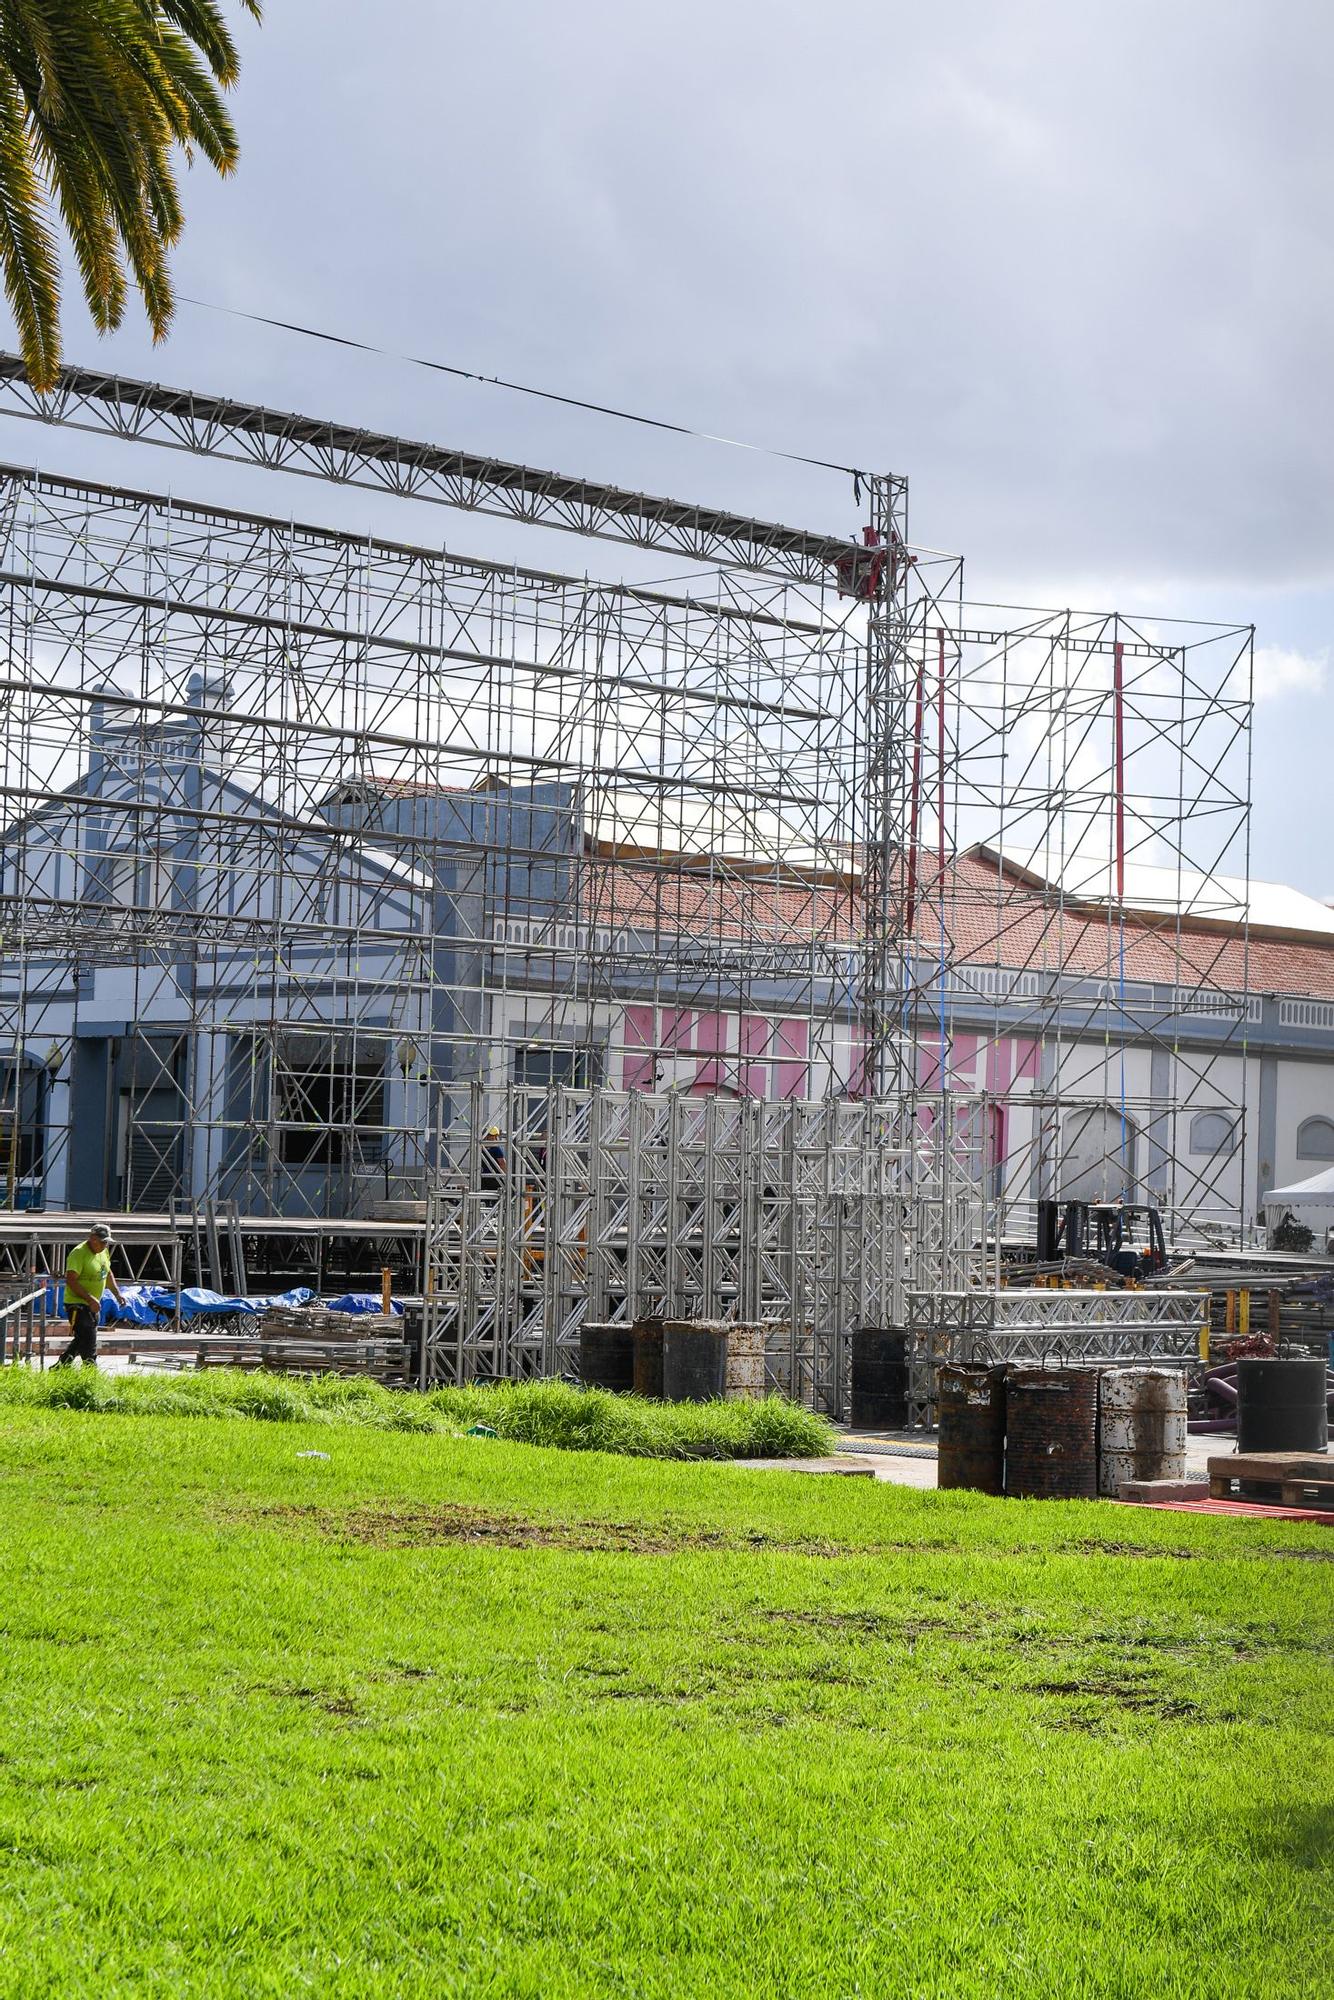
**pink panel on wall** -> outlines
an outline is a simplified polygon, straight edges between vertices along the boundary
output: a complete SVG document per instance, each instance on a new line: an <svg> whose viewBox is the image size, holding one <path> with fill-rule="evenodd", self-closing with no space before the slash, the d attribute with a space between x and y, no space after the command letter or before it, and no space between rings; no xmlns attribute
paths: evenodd
<svg viewBox="0 0 1334 2000"><path fill-rule="evenodd" d="M652 1091L656 1080L654 1057L628 1054L624 1057L622 1089Z"/></svg>
<svg viewBox="0 0 1334 2000"><path fill-rule="evenodd" d="M785 1020L777 1023L776 1048L779 1058L776 1075L777 1094L779 1098L798 1098L806 1095L809 1087L809 1065L806 1059L809 1045L809 1024L804 1020Z"/></svg>
<svg viewBox="0 0 1334 2000"><path fill-rule="evenodd" d="M990 1116L990 1128L987 1138L988 1157L987 1166L992 1172L1004 1166L1008 1155L1008 1109L1002 1105L989 1106Z"/></svg>
<svg viewBox="0 0 1334 2000"><path fill-rule="evenodd" d="M740 1050L743 1055L760 1056L768 1053L773 1024L764 1016L746 1015L741 1019Z"/></svg>
<svg viewBox="0 0 1334 2000"><path fill-rule="evenodd" d="M662 1017L662 1046L666 1049L689 1049L692 1045L692 1029L694 1017L690 1010L664 1010Z"/></svg>
<svg viewBox="0 0 1334 2000"><path fill-rule="evenodd" d="M856 1100L868 1096L867 1063L864 1030L854 1026L851 1054L848 1095Z"/></svg>
<svg viewBox="0 0 1334 2000"><path fill-rule="evenodd" d="M997 1038L987 1044L985 1086L988 1091L995 1093L1003 1092L1009 1088L1014 1048L1012 1042L1003 1038Z"/></svg>
<svg viewBox="0 0 1334 2000"><path fill-rule="evenodd" d="M656 1017L654 1008L647 1006L627 1006L624 1015L624 1042L627 1047L653 1047L655 1040Z"/></svg>
<svg viewBox="0 0 1334 2000"><path fill-rule="evenodd" d="M786 1019L776 1022L776 1053L780 1059L805 1059L809 1052L809 1023L803 1019Z"/></svg>
<svg viewBox="0 0 1334 2000"><path fill-rule="evenodd" d="M974 1088L978 1053L981 1045L980 1038L975 1034L960 1033L952 1038L949 1057L952 1087Z"/></svg>
<svg viewBox="0 0 1334 2000"><path fill-rule="evenodd" d="M728 1016L716 1013L698 1015L696 1019L694 1044L695 1050L719 1052L728 1048Z"/></svg>
<svg viewBox="0 0 1334 2000"><path fill-rule="evenodd" d="M1017 1039L1012 1045L1016 1060L1014 1071L1014 1080L1026 1079L1036 1079L1038 1074L1039 1042L1031 1039Z"/></svg>
<svg viewBox="0 0 1334 2000"><path fill-rule="evenodd" d="M763 1099L768 1095L769 1073L769 1063L749 1063L741 1066L741 1087L743 1094Z"/></svg>

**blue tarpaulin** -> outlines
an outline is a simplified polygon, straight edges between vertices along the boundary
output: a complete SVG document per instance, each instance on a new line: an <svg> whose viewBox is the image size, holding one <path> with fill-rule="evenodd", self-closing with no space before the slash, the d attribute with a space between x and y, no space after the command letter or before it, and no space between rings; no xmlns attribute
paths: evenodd
<svg viewBox="0 0 1334 2000"><path fill-rule="evenodd" d="M180 1313L183 1322L202 1317L218 1317L239 1314L258 1317L271 1306L294 1307L306 1304L316 1296L309 1288L300 1287L274 1295L225 1296L207 1288L183 1288L180 1295ZM169 1314L175 1306L175 1294L170 1287L152 1286L124 1286L128 1309L121 1313L109 1295L103 1299L103 1321L132 1319L139 1323L160 1323L164 1312ZM131 1293L140 1294L147 1311L141 1316L138 1299L131 1300Z"/></svg>
<svg viewBox="0 0 1334 2000"><path fill-rule="evenodd" d="M353 1314L379 1314L382 1310L382 1299L379 1294L363 1293L349 1293L330 1301L328 1309ZM398 1301L391 1301L391 1312L401 1315L405 1309Z"/></svg>
<svg viewBox="0 0 1334 2000"><path fill-rule="evenodd" d="M311 1302L315 1294L308 1288L298 1287L280 1294L229 1297L206 1288L185 1288L181 1294L181 1320L242 1314L257 1317L270 1306L295 1307ZM175 1293L170 1287L139 1283L122 1285L125 1306L119 1306L109 1290L102 1298L100 1324L126 1324L159 1327L174 1311ZM53 1280L47 1287L45 1310L52 1315L63 1314L62 1282Z"/></svg>

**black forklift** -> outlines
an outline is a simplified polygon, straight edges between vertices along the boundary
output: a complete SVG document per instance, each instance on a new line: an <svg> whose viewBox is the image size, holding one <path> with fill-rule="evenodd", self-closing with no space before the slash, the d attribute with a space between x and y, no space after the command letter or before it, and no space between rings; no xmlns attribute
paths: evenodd
<svg viewBox="0 0 1334 2000"><path fill-rule="evenodd" d="M1165 1268L1167 1257L1161 1214L1152 1205L1121 1202L1059 1201L1045 1198L1037 1203L1037 1257L1039 1265L1081 1260L1096 1262L1130 1280L1151 1276Z"/></svg>

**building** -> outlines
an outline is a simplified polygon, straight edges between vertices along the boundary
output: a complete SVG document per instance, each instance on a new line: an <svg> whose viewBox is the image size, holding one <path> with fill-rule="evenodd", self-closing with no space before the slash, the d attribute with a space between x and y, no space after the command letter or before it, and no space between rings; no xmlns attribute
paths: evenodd
<svg viewBox="0 0 1334 2000"><path fill-rule="evenodd" d="M586 824L576 783L449 787L364 773L318 793L313 811L295 811L233 769L233 685L224 671L196 672L179 718L128 717L123 693L92 709L84 770L0 837L5 904L43 911L0 972L0 1187L9 1206L154 1210L211 1198L282 1216L367 1214L379 1202L417 1196L472 1091L526 1085L536 1106L553 1084L767 1098L864 1096L867 1085L859 996L864 919L861 869L652 848ZM1292 891L1255 887L1213 883L1210 896L1142 873L1115 902L979 843L948 859L914 918L903 1032L925 1097L944 1088L973 1100L970 1152L1003 1219L1020 1226L1037 1195L1150 1198L1205 1225L1262 1222L1265 1193L1334 1162L1334 912Z"/></svg>

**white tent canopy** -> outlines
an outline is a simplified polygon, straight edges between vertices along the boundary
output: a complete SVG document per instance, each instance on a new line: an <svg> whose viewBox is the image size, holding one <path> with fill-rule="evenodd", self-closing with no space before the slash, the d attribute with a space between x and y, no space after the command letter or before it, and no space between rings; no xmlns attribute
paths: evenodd
<svg viewBox="0 0 1334 2000"><path fill-rule="evenodd" d="M1295 1209L1300 1206L1334 1206L1334 1166L1330 1166L1309 1178L1286 1187L1271 1190L1266 1197L1266 1206L1283 1206Z"/></svg>
<svg viewBox="0 0 1334 2000"><path fill-rule="evenodd" d="M1273 1242L1273 1232L1287 1216L1311 1230L1314 1250L1334 1250L1334 1166L1330 1166L1307 1179L1283 1188L1271 1190L1265 1198L1266 1223L1269 1243Z"/></svg>

